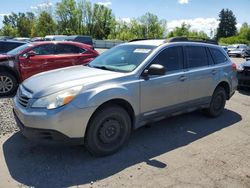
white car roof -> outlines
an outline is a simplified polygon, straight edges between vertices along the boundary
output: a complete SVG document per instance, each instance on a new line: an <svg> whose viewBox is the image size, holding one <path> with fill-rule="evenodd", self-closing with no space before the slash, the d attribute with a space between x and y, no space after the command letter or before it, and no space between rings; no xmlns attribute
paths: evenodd
<svg viewBox="0 0 250 188"><path fill-rule="evenodd" d="M165 39L154 39L152 40L141 40L130 42L130 44L143 45L155 46L159 46L167 42L166 41Z"/></svg>

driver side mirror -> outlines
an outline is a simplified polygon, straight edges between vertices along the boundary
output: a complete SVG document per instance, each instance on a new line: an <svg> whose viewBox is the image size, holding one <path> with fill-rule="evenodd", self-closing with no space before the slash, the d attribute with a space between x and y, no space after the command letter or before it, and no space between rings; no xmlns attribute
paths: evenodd
<svg viewBox="0 0 250 188"><path fill-rule="evenodd" d="M159 64L151 64L149 68L144 70L143 76L144 74L144 76L153 75L165 75L166 70L165 67Z"/></svg>
<svg viewBox="0 0 250 188"><path fill-rule="evenodd" d="M30 51L26 53L26 58L29 58L37 55L36 52L32 51Z"/></svg>

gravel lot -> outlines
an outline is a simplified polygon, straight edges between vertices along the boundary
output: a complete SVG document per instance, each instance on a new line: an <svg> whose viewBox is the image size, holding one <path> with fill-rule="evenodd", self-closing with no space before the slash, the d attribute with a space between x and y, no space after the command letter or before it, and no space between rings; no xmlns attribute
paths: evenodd
<svg viewBox="0 0 250 188"><path fill-rule="evenodd" d="M241 91L236 93L231 100L227 103L225 112L219 118L211 119L204 116L199 112L190 113L161 121L149 128L142 128L133 133L129 143L124 149L112 156L101 158L94 158L89 155L82 146L64 146L50 147L37 145L23 138L17 130L11 110L11 99L0 99L0 187L20 187L24 186L45 187L66 187L70 186L103 187L222 187L250 187L250 91ZM238 63L243 60L234 58L233 61Z"/></svg>

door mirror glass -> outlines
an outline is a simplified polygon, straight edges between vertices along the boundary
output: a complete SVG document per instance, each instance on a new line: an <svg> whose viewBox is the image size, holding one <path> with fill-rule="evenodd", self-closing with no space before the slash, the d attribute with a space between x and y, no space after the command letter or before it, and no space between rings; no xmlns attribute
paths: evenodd
<svg viewBox="0 0 250 188"><path fill-rule="evenodd" d="M166 71L165 67L163 65L157 64L154 64L150 65L150 67L144 71L144 75L164 75Z"/></svg>

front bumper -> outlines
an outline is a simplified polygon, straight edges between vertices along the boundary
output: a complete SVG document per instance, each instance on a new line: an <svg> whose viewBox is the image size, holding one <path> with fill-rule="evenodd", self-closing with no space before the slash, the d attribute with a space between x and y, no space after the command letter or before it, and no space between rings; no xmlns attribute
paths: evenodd
<svg viewBox="0 0 250 188"><path fill-rule="evenodd" d="M84 143L84 139L82 138L71 138L55 130L43 129L32 128L26 127L24 125L19 119L16 114L14 110L13 111L17 126L19 127L21 133L27 138L33 141L45 144L57 144L61 143L70 144L82 144Z"/></svg>
<svg viewBox="0 0 250 188"><path fill-rule="evenodd" d="M27 107L20 105L16 97L14 99L13 110L16 120L17 124L21 130L22 133L27 137L33 140L42 138L42 140L61 141L73 139L72 140L82 139L83 140L88 122L92 114L94 113L95 109L94 107L84 108L79 108L74 105L70 103L66 105L56 109L51 110L43 109L39 109Z"/></svg>
<svg viewBox="0 0 250 188"><path fill-rule="evenodd" d="M244 71L242 72L238 72L237 74L238 82L238 86L243 87L250 87L250 70L249 72L249 73L248 73Z"/></svg>

